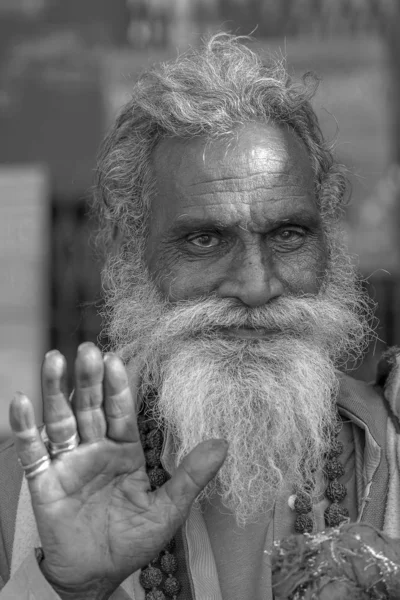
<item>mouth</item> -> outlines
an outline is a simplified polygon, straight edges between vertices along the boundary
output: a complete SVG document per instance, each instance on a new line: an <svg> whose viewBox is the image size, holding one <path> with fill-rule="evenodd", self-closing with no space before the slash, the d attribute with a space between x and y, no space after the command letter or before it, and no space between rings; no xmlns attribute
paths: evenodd
<svg viewBox="0 0 400 600"><path fill-rule="evenodd" d="M224 327L219 330L221 334L227 337L233 338L246 339L267 339L271 337L276 332L272 331L262 328L257 329L249 327L230 327L226 328Z"/></svg>

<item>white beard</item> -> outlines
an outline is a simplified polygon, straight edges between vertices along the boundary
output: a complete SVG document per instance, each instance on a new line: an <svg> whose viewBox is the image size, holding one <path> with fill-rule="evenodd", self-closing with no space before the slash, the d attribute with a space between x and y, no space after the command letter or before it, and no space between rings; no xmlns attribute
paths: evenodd
<svg viewBox="0 0 400 600"><path fill-rule="evenodd" d="M268 341L249 341L226 339L201 339L176 342L167 358L159 365L157 383L159 392L158 409L160 417L172 429L177 445L177 464L199 442L212 438L226 438L229 442L229 454L214 482L202 493L203 498L217 489L225 506L233 511L240 525L256 518L257 514L270 508L283 486L302 488L305 480L311 478L313 471L321 467L324 454L330 447L332 426L335 422L335 402L338 385L337 375L332 362L321 350L299 340L287 338ZM153 363L151 371L155 372Z"/></svg>

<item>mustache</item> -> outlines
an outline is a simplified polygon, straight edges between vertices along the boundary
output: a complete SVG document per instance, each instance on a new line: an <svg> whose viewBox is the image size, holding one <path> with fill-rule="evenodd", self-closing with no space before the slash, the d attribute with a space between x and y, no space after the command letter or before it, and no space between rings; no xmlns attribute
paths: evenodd
<svg viewBox="0 0 400 600"><path fill-rule="evenodd" d="M267 305L260 307L249 308L238 303L236 299L212 297L205 297L182 301L166 306L166 311L158 320L159 327L158 332L169 336L180 335L194 336L199 334L210 335L223 328L250 328L288 335L302 336L313 332L320 326L321 318L330 322L331 328L337 322L338 327L343 324L343 316L341 307L335 307L330 301L313 296L289 296L273 300Z"/></svg>

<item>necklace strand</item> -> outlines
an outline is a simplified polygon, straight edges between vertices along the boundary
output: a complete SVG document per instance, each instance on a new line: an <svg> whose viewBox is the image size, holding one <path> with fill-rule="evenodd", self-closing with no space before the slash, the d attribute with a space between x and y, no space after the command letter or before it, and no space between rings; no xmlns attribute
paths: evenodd
<svg viewBox="0 0 400 600"><path fill-rule="evenodd" d="M145 589L145 600L177 600L181 589L181 584L175 575L178 569L178 561L174 553L176 543L173 537L156 558L152 560L148 566L141 570L139 578L140 584ZM151 409L154 402L150 402L140 412L138 418L138 425L140 437L146 460L146 471L153 491L161 486L169 479L169 475L162 466L161 460L164 438L162 431L158 427L157 423L151 416Z"/></svg>
<svg viewBox="0 0 400 600"><path fill-rule="evenodd" d="M324 473L329 482L325 491L325 495L331 503L329 507L324 511L324 518L326 527L337 527L339 524L348 519L349 513L347 509L340 504L347 495L346 487L339 480L345 473L343 465L338 459L343 451L343 443L337 438L342 428L342 422L339 420L335 430L335 437L330 450L326 457ZM294 527L296 534L312 533L314 528L314 521L312 517L312 501L311 494L313 487L313 482L310 482L309 486L303 491L293 495L289 499L289 505L297 514Z"/></svg>

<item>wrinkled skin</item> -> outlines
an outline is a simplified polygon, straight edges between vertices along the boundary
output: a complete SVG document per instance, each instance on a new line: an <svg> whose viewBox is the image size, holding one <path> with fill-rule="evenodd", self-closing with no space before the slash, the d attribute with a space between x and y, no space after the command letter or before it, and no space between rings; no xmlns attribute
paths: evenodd
<svg viewBox="0 0 400 600"><path fill-rule="evenodd" d="M78 429L81 443L77 449L52 460L50 468L28 482L45 558L41 565L44 574L62 598L108 598L116 587L131 573L145 566L162 549L185 519L192 502L207 481L216 473L226 454L226 443L215 440L199 445L181 465L173 478L155 492L151 492L136 421L136 407L123 365L115 355L109 354L103 359L99 350L91 343L80 346L76 362L76 385L72 406L68 403L65 391L66 366L64 358L56 350L46 355L42 373L44 416L49 438L55 442L67 440ZM18 394L10 406L10 420L14 431L18 453L22 464L30 464L47 453L35 424L33 408L26 396Z"/></svg>
<svg viewBox="0 0 400 600"><path fill-rule="evenodd" d="M228 147L226 141L216 141L206 144L201 138L189 143L181 140L164 140L155 151L154 166L158 184L156 197L153 202L146 256L149 269L164 294L171 302L213 294L223 298L233 298L249 307L262 306L284 294L315 294L319 289L326 267L326 247L314 192L313 173L304 148L292 132L271 125L251 124L241 129ZM169 176L173 168L174 177Z"/></svg>

